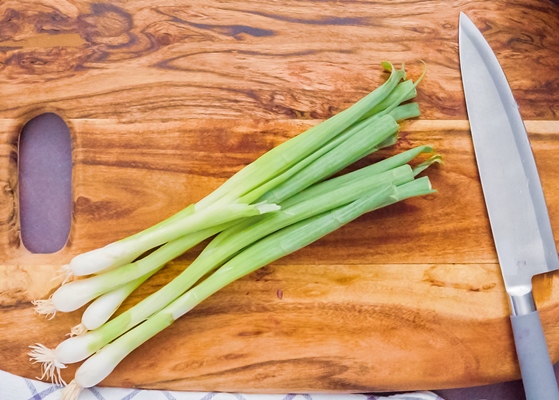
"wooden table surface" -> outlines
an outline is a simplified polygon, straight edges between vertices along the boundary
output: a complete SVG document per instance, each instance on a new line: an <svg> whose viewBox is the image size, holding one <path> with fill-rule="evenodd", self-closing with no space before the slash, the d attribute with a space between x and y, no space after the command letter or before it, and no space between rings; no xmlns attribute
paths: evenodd
<svg viewBox="0 0 559 400"><path fill-rule="evenodd" d="M405 63L410 77L418 77L424 60L428 70L417 97L422 117L403 124L399 143L367 159L373 161L420 144L433 144L446 162L428 173L438 194L403 202L363 217L314 244L230 285L130 355L102 385L168 389L258 392L360 392L450 388L502 382L519 378L508 315L509 309L491 237L470 138L458 62L458 14L463 10L481 29L504 68L529 132L555 233L559 238L559 95L559 8L550 1L270 1L147 1L107 2L47 0L0 2L0 326L0 369L34 378L40 368L28 362L27 346L38 341L53 348L80 319L80 313L60 314L50 322L34 314L30 300L47 297L56 286L56 270L75 255L129 235L155 223L204 196L247 163L274 146L348 107L387 79L380 62ZM55 112L68 124L72 141L72 216L68 243L53 254L33 254L21 242L18 191L18 137L26 122L44 112ZM535 278L534 288L553 362L559 361L559 285L557 272ZM165 283L193 259L199 247L171 263L133 295L126 307ZM62 376L70 378L76 367L69 367Z"/></svg>

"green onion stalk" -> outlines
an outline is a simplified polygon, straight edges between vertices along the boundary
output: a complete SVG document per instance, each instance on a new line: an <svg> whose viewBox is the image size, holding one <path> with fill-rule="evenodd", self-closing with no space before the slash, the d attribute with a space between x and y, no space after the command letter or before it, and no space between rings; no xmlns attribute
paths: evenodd
<svg viewBox="0 0 559 400"><path fill-rule="evenodd" d="M320 182L287 199L282 203L283 209L277 213L253 218L225 229L213 239L191 265L172 281L159 290L99 328L64 341L53 351L39 345L34 346L34 355L36 359L42 358L46 369L59 374L59 368L65 368L66 364L82 361L105 347L124 334L139 327L194 286L205 275L221 267L252 245L285 228L338 208L372 197L378 198L377 192L385 193L386 187L390 188L390 196L385 196L388 200L378 203L384 206L403 199L433 192L427 178L414 179L417 175L434 162L441 161L436 154L413 168L407 162L421 153L433 151L430 146L421 146L350 173ZM140 279L151 270L146 265L136 270L125 271L124 268L113 270L91 279L106 279L105 285L126 285L127 279ZM51 363L44 361L50 355ZM158 269L157 262L152 268Z"/></svg>
<svg viewBox="0 0 559 400"><path fill-rule="evenodd" d="M123 359L135 349L191 310L207 298L232 282L274 261L308 245L364 214L410 197L434 193L427 176L398 185L391 183L380 183L362 192L350 202L315 214L280 229L253 242L223 264L212 274L197 285L178 296L165 307L149 316L140 324L121 335L116 334L117 338L97 351L79 367L74 378L64 390L63 399L74 400L83 388L94 386L106 378ZM230 235L222 241L221 245L226 246L243 236L244 229Z"/></svg>
<svg viewBox="0 0 559 400"><path fill-rule="evenodd" d="M241 170L212 193L164 221L127 238L75 257L65 269L66 277L79 276L84 278L63 283L49 299L35 301L37 312L53 316L57 312L72 312L90 302L83 315L81 324L72 329L72 336L53 349L37 344L31 347L31 359L42 364L43 376L57 383L64 383L59 372L67 364L86 360L75 379L67 388L65 398L74 399L82 388L97 384L103 377L90 366L102 365L107 374L132 350L212 294L229 283L320 238L333 230L365 213L407 198L433 193L427 177L416 179L417 175L433 163L442 161L437 154L412 168L409 163L422 153L433 153L431 146L420 146L347 174L335 176L339 171L377 150L396 143L400 121L419 116L417 103L403 103L416 96L416 87L423 75L415 82L405 79L405 72L385 63L391 74L385 83L348 109L278 146ZM214 237L192 264L165 286L115 318L109 319L132 292L167 263L210 237Z"/></svg>

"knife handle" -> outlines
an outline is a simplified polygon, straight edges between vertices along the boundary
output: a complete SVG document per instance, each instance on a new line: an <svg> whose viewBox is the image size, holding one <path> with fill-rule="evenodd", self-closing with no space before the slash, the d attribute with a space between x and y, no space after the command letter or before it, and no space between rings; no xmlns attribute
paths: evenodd
<svg viewBox="0 0 559 400"><path fill-rule="evenodd" d="M530 312L522 315L512 315L511 319L517 354L521 371L522 379L527 400L559 400L559 391L552 363L549 354L547 344L545 339L539 314L536 309Z"/></svg>

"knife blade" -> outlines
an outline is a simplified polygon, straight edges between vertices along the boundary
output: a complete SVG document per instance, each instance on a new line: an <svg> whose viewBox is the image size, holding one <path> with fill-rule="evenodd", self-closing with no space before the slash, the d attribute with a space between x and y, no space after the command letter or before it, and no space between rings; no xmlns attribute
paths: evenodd
<svg viewBox="0 0 559 400"><path fill-rule="evenodd" d="M510 299L512 329L525 392L528 400L559 399L559 392L538 312L532 295L532 279L535 275L559 269L559 260L543 192L528 136L517 105L505 75L492 49L475 25L464 13L460 13L459 24L459 48L460 66L468 116L478 169L494 242L506 290Z"/></svg>

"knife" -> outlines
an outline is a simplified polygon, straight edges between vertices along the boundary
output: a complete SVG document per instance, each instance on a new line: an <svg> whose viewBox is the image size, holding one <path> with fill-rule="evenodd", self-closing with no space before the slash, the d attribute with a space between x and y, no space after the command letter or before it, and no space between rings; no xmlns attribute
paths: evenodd
<svg viewBox="0 0 559 400"><path fill-rule="evenodd" d="M459 24L459 47L460 65L468 115L478 169L495 245L506 290L510 300L512 329L525 392L528 400L559 400L559 392L538 312L532 295L532 279L535 275L559 269L559 260L543 192L526 130L505 75L495 55L481 33L464 13L460 13Z"/></svg>

